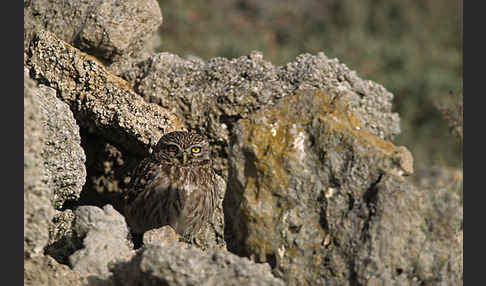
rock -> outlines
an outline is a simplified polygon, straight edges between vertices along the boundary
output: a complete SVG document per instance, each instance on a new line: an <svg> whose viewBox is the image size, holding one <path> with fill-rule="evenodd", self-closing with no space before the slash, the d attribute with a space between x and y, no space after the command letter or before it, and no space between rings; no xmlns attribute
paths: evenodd
<svg viewBox="0 0 486 286"><path fill-rule="evenodd" d="M167 132L186 129L175 115L155 104L147 103L133 91L127 82L111 74L99 61L64 42L48 31L39 31L30 43L26 64L30 69L31 75L36 79L55 89L60 99L69 104L79 124L83 127L93 130L108 140L130 152L145 155L149 153L149 147L155 145L160 137Z"/></svg>
<svg viewBox="0 0 486 286"><path fill-rule="evenodd" d="M348 109L342 97L335 99L326 92L301 91L292 96L287 96L274 106L266 108L238 122L235 126L230 155L231 169L228 189L224 204L228 249L241 255L253 257L258 261L267 261L274 267L274 271L289 284L310 285L316 284L337 285L418 285L424 284L461 285L463 276L462 255L462 206L457 192L438 188L424 192L416 188L406 176L413 173L413 157L404 147L397 147L362 128L354 113Z"/></svg>
<svg viewBox="0 0 486 286"><path fill-rule="evenodd" d="M376 135L382 139L390 140L400 133L400 126L399 115L392 112L392 106L393 94L388 91L381 85L372 81L359 78L356 71L350 70L345 64L341 63L336 58L332 59L327 58L323 52L321 52L314 56L310 54L302 54L298 56L295 61L287 64L280 68L279 78L284 82L291 84L294 89L326 89L340 97L345 97L342 101L356 117L360 122L361 128L370 132Z"/></svg>
<svg viewBox="0 0 486 286"><path fill-rule="evenodd" d="M73 235L72 227L75 219L75 216L72 210L68 209L64 211L58 211L52 220L52 225L53 231L50 236L50 241L57 241L66 236L72 237Z"/></svg>
<svg viewBox="0 0 486 286"><path fill-rule="evenodd" d="M374 82L363 80L336 59L329 59L322 53L315 55L303 54L287 65L276 67L257 52L235 59L214 58L206 62L196 57L184 59L168 53L155 54L143 61L153 50L148 40L161 21L156 1L39 1L24 1L24 65L28 74L40 83L39 88L26 77L24 85L24 283L32 285L107 285L158 285L162 284L199 285L274 285L463 285L463 227L462 198L448 187L413 185L406 176L413 174L413 158L405 147L397 147L388 141L400 132L398 115L390 109L393 95ZM99 194L118 193L124 186L126 176L123 170L150 153L150 148L167 132L186 129L185 125L209 137L214 150L216 170L224 177L215 220L197 236L193 245L180 242L167 227L145 233L144 246L135 255L124 218L108 204L102 209L86 204L103 205L114 201ZM79 136L87 155L88 182L81 198L79 193L86 177ZM107 67L96 59L72 46L99 57ZM74 272L56 262L69 263ZM229 250L247 258L225 251L227 242ZM112 74L124 76L130 83Z"/></svg>
<svg viewBox="0 0 486 286"><path fill-rule="evenodd" d="M61 209L66 201L76 201L79 197L86 178L85 155L80 143L79 129L68 106L57 98L55 90L42 85L37 86L34 81L28 78L26 71L25 82L27 86L26 92L29 96L24 98L24 133L24 150L25 162L24 169L27 186L24 187L24 217L28 222L28 227L25 223L25 239L30 245L35 245L34 252L38 254L43 253L45 246L56 259L62 260L62 253L68 252L75 247L67 239L70 228L69 219L66 226L63 215L55 215L55 209ZM32 154L36 154L36 171L31 170L33 162ZM39 173L42 173L41 181L33 182L39 179Z"/></svg>
<svg viewBox="0 0 486 286"><path fill-rule="evenodd" d="M108 72L95 60L64 43L48 32L43 31L31 41L32 47L32 53L28 62L32 74L37 75L40 79L57 88L59 97L70 105L74 112L78 121L89 132L93 130L110 142L115 143L116 147L107 142L97 142L94 149L88 147L92 145L85 135L84 146L89 148L89 152L99 153L97 148L104 145L107 153L106 160L101 160L100 156L94 156L97 164L103 164L100 172L96 172L90 163L89 186L84 197L94 197L93 191L103 194L108 203L115 203L114 196L108 194L120 193L125 183L125 173L120 171L134 165L135 160L128 159L129 163L126 167L123 158L128 154L137 154L139 158L150 153L150 146L156 144L160 136L166 132L177 130L185 130L185 128L173 114L154 104L147 103L137 96L123 80L112 75ZM218 225L211 224L212 231L201 233L199 242L206 247L218 246L225 248L223 236L223 217L221 203L225 191L222 190L217 218ZM57 61L64 68L56 68L48 64L42 56L48 53L55 55L61 59L64 55L64 60ZM82 61L90 62L96 68L86 68ZM70 72L71 77L65 77L65 71ZM78 76L84 73L85 79ZM124 150L125 156L119 150ZM96 204L100 202L90 202Z"/></svg>
<svg viewBox="0 0 486 286"><path fill-rule="evenodd" d="M123 216L116 211L111 205L105 205L103 209L93 206L80 206L75 211L76 220L75 218L74 230L78 236L83 237L91 231L95 232L97 231L101 232L105 231L110 232L112 237L126 238L128 234L128 230Z"/></svg>
<svg viewBox="0 0 486 286"><path fill-rule="evenodd" d="M57 260L60 263L65 264L69 263L68 259L71 254L82 248L82 240L76 236L72 228L75 216L72 210L68 209L64 211L57 211L56 215L53 217L52 222L49 227L49 242L45 249L45 254L50 256Z"/></svg>
<svg viewBox="0 0 486 286"><path fill-rule="evenodd" d="M35 95L38 91L35 82L24 75L24 257L40 255L48 242L49 236L48 232L49 222L55 213L51 200L52 194L52 190L47 187L47 173L42 156L42 151L44 147L46 135L46 131L42 124L46 119L44 114L40 112L40 104Z"/></svg>
<svg viewBox="0 0 486 286"><path fill-rule="evenodd" d="M408 182L404 184L389 177L384 177L376 186L375 202L376 212L369 225L368 232L366 239L370 243L367 248L361 248L355 255L356 278L358 283L375 283L379 285L463 285L463 275L462 252L463 215L457 194L439 189L425 192L416 188Z"/></svg>
<svg viewBox="0 0 486 286"><path fill-rule="evenodd" d="M275 272L289 284L310 285L316 284L337 285L410 285L416 281L436 281L443 278L446 284L454 285L457 279L445 278L440 272L457 264L456 252L449 249L454 242L443 243L420 229L431 203L420 199L422 195L405 178L413 172L413 158L406 148L397 147L364 129L354 114L346 106L346 97L334 98L326 91L301 91L283 99L275 106L266 108L245 119L240 119L235 126L230 155L231 169L227 194L224 203L228 249L241 255L253 257L260 262L268 262L275 268ZM452 228L443 232L455 238L459 230L457 223ZM427 266L416 266L419 257L430 262ZM450 277L457 277L459 272L456 266ZM427 269L421 274L416 274L419 268ZM458 214L452 208L447 208L454 215ZM423 247L430 239L430 248Z"/></svg>
<svg viewBox="0 0 486 286"><path fill-rule="evenodd" d="M123 216L113 209L112 205L105 205L103 209L93 206L80 206L75 211L76 218L73 228L77 236L83 238L83 244L84 248L77 251L69 257L69 262L73 270L78 272L85 276L94 276L103 279L109 278L111 274L107 267L110 262L117 262L128 261L136 253L132 250L128 239L128 229Z"/></svg>
<svg viewBox="0 0 486 286"><path fill-rule="evenodd" d="M431 251L419 251L418 259L416 261L417 271L426 283L442 285L463 285L463 174L462 170L451 168L434 166L430 166L426 169L421 169L417 171L412 178L416 189L420 190L417 196L422 203L421 210L421 214L424 220L420 228L427 238L421 248L426 249Z"/></svg>
<svg viewBox="0 0 486 286"><path fill-rule="evenodd" d="M183 238L175 232L175 231L171 226L167 225L159 228L146 231L143 235L143 241L144 245L149 245L149 244L162 246L167 244L176 242L183 241Z"/></svg>
<svg viewBox="0 0 486 286"><path fill-rule="evenodd" d="M344 97L346 104L360 122L360 127L384 139L390 139L400 132L398 115L392 112L391 102L394 96L380 85L373 82L360 79L357 75L335 59L329 59L322 53L316 56L308 54L301 55L293 62L279 68L264 60L261 53L254 52L249 55L235 59L215 58L205 62L196 58L184 59L172 54L166 53L155 54L134 68L128 79L137 91L148 101L157 103L178 115L190 129L195 129L207 135L215 149L215 167L227 179L227 168L228 144L232 129L237 120L250 116L253 112L276 103L283 97L293 94L296 89L321 88L328 88L335 98Z"/></svg>
<svg viewBox="0 0 486 286"><path fill-rule="evenodd" d="M78 34L79 48L86 50L90 50L95 49L94 54L99 54L104 58L109 59L114 56L132 53L142 50L144 45L152 36L157 30L162 23L162 15L157 1L153 0L125 0L123 1L106 1L94 3L93 8L86 21L82 29Z"/></svg>
<svg viewBox="0 0 486 286"><path fill-rule="evenodd" d="M79 33L89 18L90 11L97 5L91 1L82 1L42 0L24 2L24 52L28 49L30 42L37 30L46 29L54 33L66 42L71 43L75 41Z"/></svg>
<svg viewBox="0 0 486 286"><path fill-rule="evenodd" d="M24 285L28 286L61 285L68 285L77 286L88 285L88 280L76 272L71 270L68 266L60 264L55 260L48 256L41 256L29 259L24 261Z"/></svg>
<svg viewBox="0 0 486 286"><path fill-rule="evenodd" d="M204 252L181 242L163 246L149 245L143 249L129 263L113 265L111 268L114 274L114 285L284 285L283 281L274 277L268 264L257 264L246 258L242 258L226 251L215 249Z"/></svg>
<svg viewBox="0 0 486 286"><path fill-rule="evenodd" d="M36 31L45 29L55 34L64 41L84 51L101 58L107 62L112 72L118 74L128 69L135 63L149 56L155 50L154 39L155 35L162 22L162 15L157 0L141 0L105 1L58 1L37 0L27 2L24 6L24 50L26 50Z"/></svg>
<svg viewBox="0 0 486 286"><path fill-rule="evenodd" d="M48 188L54 191L53 204L56 209L61 209L64 203L69 200L73 201L79 198L83 186L86 180L86 174L85 163L86 159L85 154L80 145L81 141L79 133L79 128L68 105L57 98L55 90L40 84L37 92L35 93L40 105L39 111L43 114L46 119L42 121L46 136L42 155L48 178Z"/></svg>

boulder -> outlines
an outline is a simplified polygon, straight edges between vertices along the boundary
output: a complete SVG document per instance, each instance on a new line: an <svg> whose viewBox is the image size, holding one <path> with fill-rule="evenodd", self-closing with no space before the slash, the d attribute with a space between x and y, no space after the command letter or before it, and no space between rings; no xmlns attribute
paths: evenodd
<svg viewBox="0 0 486 286"><path fill-rule="evenodd" d="M39 102L40 109L39 110L46 118L42 123L46 136L42 156L46 170L46 174L49 178L47 185L54 193L53 204L56 209L61 209L63 205L66 201L74 201L78 199L86 180L86 170L85 165L86 157L83 149L81 146L81 138L79 132L79 128L69 107L66 103L57 98L56 94L56 90L43 85L39 85L36 98Z"/></svg>
<svg viewBox="0 0 486 286"><path fill-rule="evenodd" d="M228 165L228 145L233 126L239 119L246 118L254 112L277 103L280 99L292 94L299 89L315 89L326 88L332 93L344 97L347 105L361 123L362 128L384 139L391 139L400 132L398 114L392 112L392 103L393 95L382 86L371 81L360 79L357 74L335 59L330 59L322 53L316 55L304 54L297 57L295 61L280 67L265 60L260 52L253 52L249 55L233 59L215 58L206 62L194 57L186 59L169 53L155 54L135 67L127 78L137 92L150 102L154 102L178 115L190 129L198 130L208 136L214 149L216 167L226 180Z"/></svg>
<svg viewBox="0 0 486 286"><path fill-rule="evenodd" d="M70 209L67 209L63 211L57 211L50 223L49 228L49 242L44 251L45 255L51 256L60 263L68 265L69 261L68 259L71 254L83 247L82 240L73 232L73 225L75 218L74 212Z"/></svg>
<svg viewBox="0 0 486 286"><path fill-rule="evenodd" d="M230 145L230 175L224 204L226 228L225 233L229 251L253 258L257 261L270 263L277 275L292 285L416 285L427 284L462 285L462 207L457 193L436 190L426 193L418 189L408 177L413 173L413 157L405 147L398 147L363 128L362 123L349 106L345 96L336 96L325 90L301 90L270 107L265 108L236 123Z"/></svg>
<svg viewBox="0 0 486 286"><path fill-rule="evenodd" d="M346 97L336 97L326 91L303 91L283 99L278 103L237 122L231 144L229 185L224 204L228 249L241 255L253 257L260 262L269 262L287 283L303 285L321 284L332 285L366 284L375 285L409 285L419 281L430 281L431 277L453 283L459 280L442 277L440 272L457 264L457 258L449 250L450 244L457 242L442 243L436 238L432 240L435 247L423 248L432 237L420 228L426 221L426 213L430 203L419 199L423 196L405 177L413 173L413 158L405 147L397 147L365 129L346 103ZM429 257L427 269L418 275L417 260ZM458 233L460 224L454 224L446 233L454 238Z"/></svg>
<svg viewBox="0 0 486 286"><path fill-rule="evenodd" d="M53 191L47 187L48 180L47 173L42 154L45 142L46 135L46 131L43 127L42 122L46 120L45 115L40 112L40 104L35 95L37 91L37 86L35 82L24 75L24 257L41 255L46 244L48 243L49 235L48 231L49 223L55 213L52 201Z"/></svg>
<svg viewBox="0 0 486 286"><path fill-rule="evenodd" d="M216 58L205 61L195 57L184 58L168 53L154 54L153 36L162 19L156 0L82 1L24 1L24 121L24 282L28 285L160 285L173 284L188 285L463 285L463 218L461 193L447 185L428 184L426 176L418 183L408 178L413 172L413 158L406 148L395 146L391 141L400 131L398 114L392 112L393 95L379 84L361 78L344 64L321 53L316 55L302 54L286 65L276 66L265 60L259 51L234 59ZM209 136L213 151L216 171L222 176L220 196L214 221L199 233L193 244L184 243L167 227L149 231L143 237L144 245L135 253L124 219L110 204L117 203L109 194L119 194L130 179L130 171L151 149L164 133L188 128Z"/></svg>
<svg viewBox="0 0 486 286"><path fill-rule="evenodd" d="M110 205L105 205L103 209L93 206L80 206L74 212L76 216L73 229L77 236L83 239L83 248L72 254L69 258L69 262L72 269L80 273L84 276L94 276L100 279L105 279L109 278L111 274L108 268L108 264L112 262L127 261L135 254L128 239L128 229L124 217L120 214Z"/></svg>
<svg viewBox="0 0 486 286"><path fill-rule="evenodd" d="M30 42L37 31L44 29L56 34L60 39L102 59L112 72L119 74L127 70L134 64L146 58L154 51L157 44L157 31L162 22L162 13L156 0L88 1L36 0L34 1L24 1L24 51L28 49Z"/></svg>
<svg viewBox="0 0 486 286"><path fill-rule="evenodd" d="M81 126L97 132L109 141L133 153L149 154L149 147L155 145L160 137L167 132L186 129L185 127L173 113L157 105L145 102L142 98L135 93L127 82L111 73L95 58L84 53L58 38L57 36L47 31L43 30L35 34L30 43L27 62L32 77L52 88L56 89L58 97L69 105L74 114L77 121Z"/></svg>
<svg viewBox="0 0 486 286"><path fill-rule="evenodd" d="M70 269L67 265L60 264L50 256L38 256L24 261L24 286L42 286L67 285L78 286L88 285L88 279L84 277L79 273Z"/></svg>
<svg viewBox="0 0 486 286"><path fill-rule="evenodd" d="M128 263L113 264L111 268L114 274L115 285L285 285L282 280L274 277L268 264L255 263L247 258L243 258L223 250L215 249L204 252L199 249L183 243L176 242L162 246L149 245L143 249Z"/></svg>

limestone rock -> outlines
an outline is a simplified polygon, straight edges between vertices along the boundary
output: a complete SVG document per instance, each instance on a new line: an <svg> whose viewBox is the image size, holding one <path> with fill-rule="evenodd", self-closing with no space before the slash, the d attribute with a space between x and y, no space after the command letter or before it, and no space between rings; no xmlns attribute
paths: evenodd
<svg viewBox="0 0 486 286"><path fill-rule="evenodd" d="M27 64L33 77L56 90L60 99L69 104L79 124L94 131L132 153L148 154L150 146L155 145L160 137L167 132L186 129L176 116L167 110L155 104L147 103L133 91L127 82L109 72L99 61L64 42L48 31L39 31L30 43Z"/></svg>
<svg viewBox="0 0 486 286"><path fill-rule="evenodd" d="M49 256L41 256L29 259L24 261L24 285L29 286L44 286L67 285L78 286L88 285L88 279L84 278L78 273L72 270L67 266L59 263Z"/></svg>
<svg viewBox="0 0 486 286"><path fill-rule="evenodd" d="M68 258L72 269L80 273L84 276L95 276L101 279L105 279L109 278L111 274L108 268L108 263L113 262L127 261L136 253L132 250L128 239L128 229L123 216L118 213L111 205L105 205L103 209L93 206L81 206L75 210L76 217L74 225L74 230L76 235L83 238L83 248L77 251Z"/></svg>
<svg viewBox="0 0 486 286"><path fill-rule="evenodd" d="M93 1L71 1L55 0L51 1L45 0L36 0L34 1L24 1L24 52L28 49L29 44L37 30L46 29L54 33L60 38L67 42L71 43L76 39L77 35L87 20L90 12L93 8Z"/></svg>
<svg viewBox="0 0 486 286"><path fill-rule="evenodd" d="M42 155L46 169L47 175L49 177L48 186L54 193L53 204L56 209L61 209L65 201L78 199L86 179L86 172L85 163L86 159L84 151L81 146L81 140L79 132L79 128L68 105L56 97L56 90L39 84L39 91L35 94L40 106L40 112L45 116L46 120L42 121L46 136L45 144L43 150Z"/></svg>
<svg viewBox="0 0 486 286"><path fill-rule="evenodd" d="M287 283L303 285L325 284L332 285L366 284L375 285L409 285L417 281L430 281L434 279L444 279L440 271L445 271L449 264L457 265L457 259L449 249L450 243L443 243L422 231L420 226L425 222L424 217L430 202L420 200L420 193L405 178L413 172L413 157L404 147L397 147L366 130L346 104L346 97L334 97L326 91L303 91L287 96L274 106L266 108L245 119L239 120L235 127L232 139L230 158L231 165L228 189L224 204L228 249L241 255L252 257L261 262L269 262ZM420 266L414 264L420 256L431 257L428 265L421 276L416 274ZM447 233L455 237L459 230L456 223ZM423 248L427 240L432 240L435 247ZM451 278L459 274L456 266ZM459 280L446 278L445 282L455 282Z"/></svg>
<svg viewBox="0 0 486 286"><path fill-rule="evenodd" d="M195 129L207 135L215 149L215 167L227 179L227 168L228 144L232 129L237 120L250 116L253 112L276 103L282 98L292 94L299 89L309 89L326 88L336 97L343 97L348 107L355 115L356 120L360 121L360 127L384 139L390 139L400 132L398 114L392 112L391 104L393 95L377 83L360 79L354 71L350 70L336 59L328 59L322 52L316 56L308 54L301 55L293 62L281 67L275 66L264 59L260 52L253 52L249 55L233 59L215 58L206 62L196 58L185 59L169 53L156 54L134 68L128 79L137 91L148 101L157 103L178 115L190 129Z"/></svg>
<svg viewBox="0 0 486 286"><path fill-rule="evenodd" d="M463 215L458 196L443 189L436 189L431 192L425 192L416 188L408 182L404 183L396 180L392 177L383 177L371 194L371 201L374 202L375 210L368 226L365 239L367 248L361 247L355 255L354 264L356 268L356 280L360 283L367 283L380 285L463 285L462 238L462 230Z"/></svg>
<svg viewBox="0 0 486 286"><path fill-rule="evenodd" d="M143 243L145 246L150 244L155 245L162 246L171 243L178 242L182 242L183 238L178 234L175 231L171 226L167 225L159 228L146 231L143 235Z"/></svg>
<svg viewBox="0 0 486 286"><path fill-rule="evenodd" d="M92 1L24 0L24 65L29 75L39 82L39 86L27 78L24 83L24 282L28 285L162 285L166 284L197 285L462 285L463 225L462 198L448 187L412 185L406 177L413 173L413 157L405 147L397 147L388 141L400 132L398 115L391 108L393 95L380 85L363 79L336 59L329 59L322 52L316 55L304 54L284 66L275 66L257 52L235 59L216 58L206 61L193 57L184 59L169 53L154 54L150 38L162 20L156 0ZM124 169L129 169L134 162L150 153L150 148L167 132L186 129L185 125L208 136L214 149L216 170L222 175L220 198L214 222L196 236L195 245L178 242L171 232L155 230L145 233L144 246L135 254L128 238L128 230L123 217L107 204L103 209L88 204L102 205L113 202L99 194L120 192L125 181ZM81 133L86 154L88 179L83 196L78 196L86 173L79 139ZM75 212L69 209L53 213L69 200ZM57 262L69 263L73 271Z"/></svg>
<svg viewBox="0 0 486 286"><path fill-rule="evenodd" d="M162 22L162 15L157 0L87 1L36 0L24 2L24 50L26 50L36 31L45 29L57 35L60 39L102 59L109 65L112 72L119 74L129 68L135 63L147 57L154 52L156 33Z"/></svg>
<svg viewBox="0 0 486 286"><path fill-rule="evenodd" d="M42 122L46 120L45 115L40 112L40 104L35 95L37 91L37 87L35 82L24 75L24 256L34 256L42 254L43 249L48 242L49 237L48 232L49 222L54 215L54 208L51 201L52 195L52 190L48 188L47 183L48 182L47 173L42 156L46 135L46 131L43 127Z"/></svg>
<svg viewBox="0 0 486 286"><path fill-rule="evenodd" d="M68 257L76 251L82 248L82 240L78 237L76 235L73 230L73 225L75 218L73 211L69 209L62 211L57 211L51 222L49 229L49 242L45 249L45 254L52 257L62 264L68 264Z"/></svg>
<svg viewBox="0 0 486 286"><path fill-rule="evenodd" d="M344 97L342 101L360 122L361 128L370 132L376 135L382 139L390 140L400 133L400 120L398 114L392 112L392 106L393 94L388 91L381 85L373 81L361 79L357 74L357 72L349 69L344 63L340 63L338 59L329 59L322 51L316 55L304 54L297 56L295 61L291 62L280 68L279 78L284 82L291 83L294 89L306 90L307 89L326 89L340 97Z"/></svg>
<svg viewBox="0 0 486 286"><path fill-rule="evenodd" d="M165 246L159 246L149 245L140 252L127 264L120 263L111 267L114 274L115 285L284 285L283 281L274 277L268 264L257 264L246 258L242 258L226 251L215 249L205 252L185 244L176 242Z"/></svg>

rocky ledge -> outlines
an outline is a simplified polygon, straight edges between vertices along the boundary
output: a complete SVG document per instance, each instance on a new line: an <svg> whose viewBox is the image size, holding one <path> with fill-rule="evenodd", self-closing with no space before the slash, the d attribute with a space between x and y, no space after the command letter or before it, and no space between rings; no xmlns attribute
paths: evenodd
<svg viewBox="0 0 486 286"><path fill-rule="evenodd" d="M395 146L391 140L400 132L398 114L392 112L392 94L379 84L363 79L336 59L329 59L323 52L316 55L304 54L284 66L275 66L257 52L235 59L216 58L207 61L154 52L154 34L162 22L162 14L155 0L94 2L33 0L24 2L24 260L24 285L253 285L463 285L463 223L462 200L450 185L426 183L414 174L412 154L403 146ZM161 136L170 131L190 129L206 134L212 144L216 170L224 180L214 219L189 244L177 236L169 226L145 232L141 247L136 246L123 217L117 210L117 198L130 179L130 171L137 162L148 154Z"/></svg>

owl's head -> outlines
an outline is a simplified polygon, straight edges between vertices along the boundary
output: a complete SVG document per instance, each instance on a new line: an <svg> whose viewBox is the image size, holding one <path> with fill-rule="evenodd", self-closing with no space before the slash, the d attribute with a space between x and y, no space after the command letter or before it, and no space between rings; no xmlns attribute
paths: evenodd
<svg viewBox="0 0 486 286"><path fill-rule="evenodd" d="M175 164L185 166L206 164L210 162L210 150L209 143L205 137L193 132L176 131L165 134L160 139L155 148L154 155L161 160L163 160Z"/></svg>

